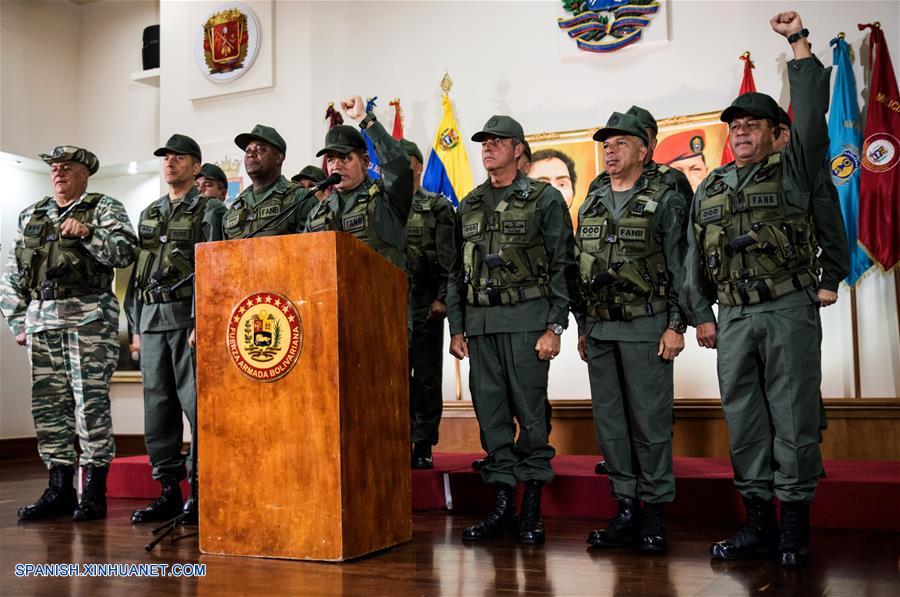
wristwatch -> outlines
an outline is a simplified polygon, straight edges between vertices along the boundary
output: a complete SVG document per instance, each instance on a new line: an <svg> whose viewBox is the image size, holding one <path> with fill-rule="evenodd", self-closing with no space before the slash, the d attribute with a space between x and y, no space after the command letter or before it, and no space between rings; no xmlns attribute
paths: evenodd
<svg viewBox="0 0 900 597"><path fill-rule="evenodd" d="M670 329L680 334L684 334L687 328L687 324L682 321L671 320L668 324L667 329Z"/></svg>
<svg viewBox="0 0 900 597"><path fill-rule="evenodd" d="M804 28L799 31L787 37L787 41L792 44L798 41L802 38L806 38L809 34L809 29Z"/></svg>
<svg viewBox="0 0 900 597"><path fill-rule="evenodd" d="M550 323L552 324L547 324L546 329L553 332L556 336L561 336L564 331L564 327L562 325L555 323Z"/></svg>
<svg viewBox="0 0 900 597"><path fill-rule="evenodd" d="M359 122L360 129L365 130L369 125L371 123L377 120L376 115L372 112L368 112L364 118Z"/></svg>

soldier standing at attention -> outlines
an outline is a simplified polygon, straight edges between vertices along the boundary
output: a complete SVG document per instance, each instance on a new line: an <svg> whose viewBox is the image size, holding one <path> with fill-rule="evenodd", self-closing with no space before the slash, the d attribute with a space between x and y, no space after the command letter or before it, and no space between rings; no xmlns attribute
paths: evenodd
<svg viewBox="0 0 900 597"><path fill-rule="evenodd" d="M618 513L606 530L591 532L587 540L594 547L609 548L635 543L641 551L657 553L667 549L663 515L664 504L675 499L675 480L672 466L673 360L684 348L685 319L677 302L684 275L686 198L660 171L646 168L649 138L645 126L634 116L615 112L593 138L602 143L606 172L594 180L580 209L575 248L581 274L576 312L579 328L579 354L588 364L596 434L605 458L613 494L618 503Z"/></svg>
<svg viewBox="0 0 900 597"><path fill-rule="evenodd" d="M718 349L718 373L723 409L729 430L735 484L744 501L748 519L735 535L710 547L713 559L745 559L778 556L783 567L808 564L809 507L823 470L818 436L821 371L819 307L835 303L838 283L847 273L824 272L820 282L819 269L818 249L827 254L836 248L816 232L820 229L843 229L839 210L815 210L812 199L829 143L825 115L828 109L830 72L811 53L808 34L796 12L778 13L770 22L772 29L789 40L794 59L786 64L795 114L789 145L781 152L772 151L778 135L779 107L773 98L756 91L739 96L720 116L729 129L729 143L736 161L713 171L698 188L690 213L690 229L684 298L696 324L699 345ZM772 500L777 495L781 508L780 534ZM710 306L719 303L718 326Z"/></svg>
<svg viewBox="0 0 900 597"><path fill-rule="evenodd" d="M450 353L460 359L471 356L470 389L487 457L481 472L483 480L495 487L495 505L483 520L463 530L463 541L475 541L501 535L515 518L514 492L519 482L526 484L517 540L528 545L545 541L540 505L542 486L554 478L550 462L556 452L549 443L545 408L549 363L560 352L560 336L568 322L571 292L575 281L574 243L571 219L561 194L548 183L529 179L516 169L523 150L523 128L509 116L492 116L472 140L482 143L482 160L489 179L460 201L457 220L461 230L462 249L448 287L448 312L451 336ZM520 427L516 438L515 422Z"/></svg>
<svg viewBox="0 0 900 597"><path fill-rule="evenodd" d="M415 469L433 469L432 446L438 443L438 432L442 411L442 366L444 319L446 315L446 300L448 279L456 258L455 215L453 204L444 196L428 192L422 188L420 182L423 169L423 156L416 144L403 138L401 143L411 162L414 192L411 211L407 223L407 257L411 286L410 300L413 325L409 341L411 441L412 445L411 466Z"/></svg>
<svg viewBox="0 0 900 597"><path fill-rule="evenodd" d="M109 400L109 384L117 362L119 349L117 338L119 304L112 290L113 270L131 265L136 238L123 204L104 194L86 192L89 177L99 170L99 161L91 151L73 146L57 146L51 154L40 154L49 167L54 194L25 209L19 216L15 245L0 283L0 307L19 345L28 346L32 381L32 409L39 454L49 470L49 486L35 503L18 509L18 518L28 520L71 515L77 521L106 518L106 477L115 452ZM73 443L77 431L81 451L80 464L85 467L85 487L80 505L73 484L76 455Z"/></svg>
<svg viewBox="0 0 900 597"><path fill-rule="evenodd" d="M274 128L257 124L250 133L239 134L235 139L236 145L245 152L244 167L253 184L238 195L224 217L225 238L229 240L242 238L253 232L258 236L270 236L302 232L306 217L317 202L316 198L300 185L287 180L281 173L286 151L286 142ZM300 206L288 217L281 216L290 206L299 202ZM257 233L264 226L265 231Z"/></svg>
<svg viewBox="0 0 900 597"><path fill-rule="evenodd" d="M365 113L365 104L360 96L355 96L342 101L342 108L348 117L359 122L359 129L365 130L372 140L381 165L382 179L374 180L367 176L369 157L366 144L359 130L350 125L338 125L329 130L325 139L325 146L315 157L326 155L327 175L339 174L341 179L328 198L317 203L310 213L306 225L306 232L333 230L348 232L371 247L395 266L406 272L406 224L410 211L413 193L413 174L407 154L399 141L393 138L371 112Z"/></svg>
<svg viewBox="0 0 900 597"><path fill-rule="evenodd" d="M187 418L191 428L190 468L192 493L183 510L190 516L185 523L196 524L197 511L196 424L196 397L194 341L193 282L188 280L194 271L194 247L199 242L222 240L222 218L225 208L219 200L200 195L193 182L201 167L201 153L198 144L191 137L175 134L153 154L163 158L163 173L170 190L142 211L139 220L139 252L126 299L129 323L138 333L133 336L133 347L140 351L144 398L145 442L153 469L152 476L162 484L161 496L146 507L133 512L132 522L139 523L171 519L183 509L179 481L185 478L185 460L182 454L183 432L182 412Z"/></svg>

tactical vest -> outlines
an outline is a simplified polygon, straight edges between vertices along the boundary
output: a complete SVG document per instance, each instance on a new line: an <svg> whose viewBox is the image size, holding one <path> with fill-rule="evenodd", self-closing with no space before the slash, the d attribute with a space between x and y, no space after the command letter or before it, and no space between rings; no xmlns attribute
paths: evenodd
<svg viewBox="0 0 900 597"><path fill-rule="evenodd" d="M32 300L53 300L92 295L110 291L114 269L101 263L84 247L82 240L76 237L61 237L59 229L60 224L69 218L73 218L86 225L91 223L98 203L103 194L87 194L77 205L66 212L64 207L59 213L63 214L56 222L49 217L48 212L52 198L48 196L37 204L23 232L23 246L15 248L15 254L21 287L30 293Z"/></svg>
<svg viewBox="0 0 900 597"><path fill-rule="evenodd" d="M284 185L279 181L271 194L253 208L249 207L243 198L239 196L224 216L223 226L226 240L245 237L249 234L253 233L272 219L278 216L291 205L296 191L301 188L298 184L290 182ZM261 233L256 236L272 236L297 232L290 229L289 218L277 226Z"/></svg>
<svg viewBox="0 0 900 597"><path fill-rule="evenodd" d="M409 270L414 279L426 279L434 277L438 269L438 265L435 234L436 218L433 209L436 203L445 200L442 195L424 192L425 198L414 197L406 227L407 237L406 253Z"/></svg>
<svg viewBox="0 0 900 597"><path fill-rule="evenodd" d="M670 281L663 249L654 236L657 209L669 187L664 184L662 175L646 176L647 184L645 189L634 194L629 201L627 212L616 222L601 201L595 199L588 204L582 215L580 225L576 235L576 245L579 251L579 295L588 315L598 319L610 321L630 321L637 318L665 312Z"/></svg>
<svg viewBox="0 0 900 597"><path fill-rule="evenodd" d="M734 166L717 170L710 177L696 215L694 229L698 243L703 251L707 277L717 285L719 303L725 305L750 305L769 301L808 287L816 288L818 281L817 243L812 218L808 208L809 194L784 188L780 153L774 153L753 175L751 180L739 191L732 190L722 179Z"/></svg>
<svg viewBox="0 0 900 597"><path fill-rule="evenodd" d="M406 271L405 254L403 249L392 245L381 239L377 234L376 225L378 220L377 203L379 196L383 202L387 200L378 182L368 180L355 191L355 203L352 209L341 217L340 227L334 220L335 215L330 208L329 199L319 202L312 213L308 228L308 232L316 232L328 230L341 230L351 234L369 246L402 271ZM347 201L353 201L352 197Z"/></svg>
<svg viewBox="0 0 900 597"><path fill-rule="evenodd" d="M550 296L550 260L545 248L540 228L540 215L536 201L549 183L526 179L527 183L492 210L484 202L482 195L489 182L480 186L459 205L459 216L462 226L463 248L463 280L468 304L479 306L513 305L521 302Z"/></svg>
<svg viewBox="0 0 900 597"><path fill-rule="evenodd" d="M135 266L134 285L140 292L142 301L146 304L165 303L188 299L193 293L193 285L188 283L171 290L173 286L186 279L194 270L194 246L204 240L202 226L206 205L210 197L199 196L194 199L192 206L187 204L173 206L174 214L167 222L161 212L159 204L155 203L143 213L138 229L139 251Z"/></svg>

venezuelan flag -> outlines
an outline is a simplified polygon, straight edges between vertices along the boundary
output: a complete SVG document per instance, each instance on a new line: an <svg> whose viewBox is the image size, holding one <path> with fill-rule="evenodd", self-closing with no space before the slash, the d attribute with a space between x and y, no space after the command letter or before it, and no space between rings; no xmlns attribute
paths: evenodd
<svg viewBox="0 0 900 597"><path fill-rule="evenodd" d="M442 99L443 109L443 116L435 136L431 153L423 177L422 185L427 191L443 194L452 200L454 205L458 205L460 199L470 192L474 185L471 171L463 139L460 134L458 125L454 116L451 100L445 94Z"/></svg>

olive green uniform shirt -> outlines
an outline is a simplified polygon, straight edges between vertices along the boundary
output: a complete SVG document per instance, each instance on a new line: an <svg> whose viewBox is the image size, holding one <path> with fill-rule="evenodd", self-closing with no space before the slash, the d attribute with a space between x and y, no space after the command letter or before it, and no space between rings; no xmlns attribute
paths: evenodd
<svg viewBox="0 0 900 597"><path fill-rule="evenodd" d="M135 281L132 275L125 301L127 317L134 333L169 331L194 327L194 314L193 295L185 299L166 303L145 304L141 298L139 289L135 288ZM225 207L218 199L211 198L207 201L201 224L203 237L201 242L222 240L224 238L222 224ZM140 221L144 219L147 212L154 206L159 206L160 217L168 221L185 205L189 205L201 198L196 188L192 187L184 197L173 204L168 195L162 196L144 210L141 214ZM188 283L193 289L193 281Z"/></svg>
<svg viewBox="0 0 900 597"><path fill-rule="evenodd" d="M784 186L810 195L809 206L821 251L819 262L823 270L819 287L836 292L839 282L849 273L849 255L839 205L827 187L822 168L829 141L825 115L828 109L830 68L826 70L816 56L787 62L791 101L794 111L790 141L781 156L782 179ZM697 241L693 226L700 202L706 197L707 184L716 174L734 192L740 191L766 161L746 167L746 176L731 163L717 169L701 183L695 194L689 216L685 283L682 295L683 306L690 314L691 323L697 325L716 321L711 305L717 301L716 283L707 279L703 261L703 252ZM818 303L815 288L807 288L769 301L753 305L720 306L719 318L725 320L750 314L767 312Z"/></svg>
<svg viewBox="0 0 900 597"><path fill-rule="evenodd" d="M475 306L466 304L466 289L462 284L462 244L461 221L457 212L455 237L458 243L456 263L449 282L447 298L448 316L451 335L465 332L467 336L501 333L536 331L545 329L548 324L567 326L570 300L574 293L577 271L574 256L574 239L572 222L562 195L553 186L547 185L536 200L540 218L540 232L549 261L550 293L548 297L521 302L514 305L496 306ZM520 172L511 185L500 188L493 188L488 181L472 191L467 197L478 193L485 203L485 208L495 210L502 200L508 198L513 192L528 187L528 179Z"/></svg>

